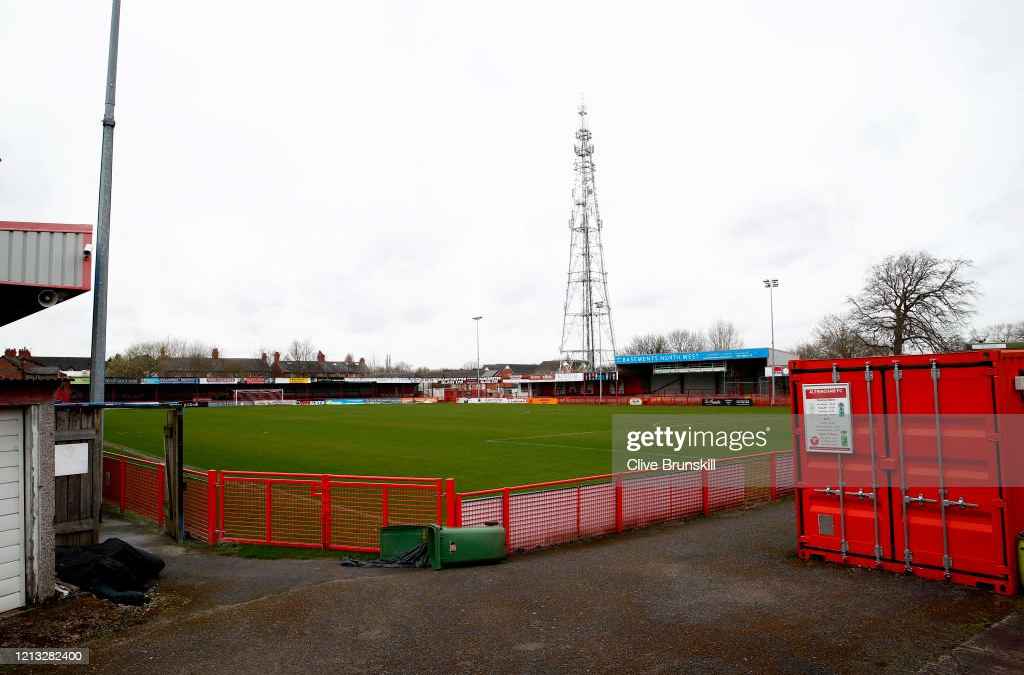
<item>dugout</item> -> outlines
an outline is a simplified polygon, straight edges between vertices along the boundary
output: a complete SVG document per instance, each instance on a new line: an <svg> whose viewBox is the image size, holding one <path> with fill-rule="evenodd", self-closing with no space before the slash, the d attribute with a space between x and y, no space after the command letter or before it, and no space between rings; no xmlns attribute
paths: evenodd
<svg viewBox="0 0 1024 675"><path fill-rule="evenodd" d="M668 395L681 394L706 395L768 395L771 390L771 364L774 364L776 394L788 393L788 360L797 358L794 353L766 348L743 349L694 352L616 355L616 363L627 394L639 393Z"/></svg>

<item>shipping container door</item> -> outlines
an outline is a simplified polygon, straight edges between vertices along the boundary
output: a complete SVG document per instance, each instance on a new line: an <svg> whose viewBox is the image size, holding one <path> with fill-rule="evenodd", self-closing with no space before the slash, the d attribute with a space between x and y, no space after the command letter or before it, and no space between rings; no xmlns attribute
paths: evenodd
<svg viewBox="0 0 1024 675"><path fill-rule="evenodd" d="M889 426L897 476L893 517L897 558L909 566L926 566L942 570L948 575L955 572L999 576L1007 574L998 449L995 437L993 369L988 365L945 367L938 361L930 366L896 368L886 380L886 396L891 413Z"/></svg>
<svg viewBox="0 0 1024 675"><path fill-rule="evenodd" d="M889 496L879 459L884 450L884 427L881 377L871 369L838 369L834 372L802 373L794 382L800 422L797 432L801 504L800 535L803 546L846 554L871 564L892 555L889 513ZM852 438L850 454L816 452L808 439L803 406L804 388L833 383L834 379L849 386Z"/></svg>

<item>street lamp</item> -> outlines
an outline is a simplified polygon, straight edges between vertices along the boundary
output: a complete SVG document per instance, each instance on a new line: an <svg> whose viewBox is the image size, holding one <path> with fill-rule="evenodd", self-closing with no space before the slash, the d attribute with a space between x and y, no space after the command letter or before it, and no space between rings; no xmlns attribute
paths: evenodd
<svg viewBox="0 0 1024 675"><path fill-rule="evenodd" d="M479 333L480 320L484 317L480 316L472 317L476 324L476 342L477 352L478 398L482 398L481 364L480 363L480 331Z"/></svg>
<svg viewBox="0 0 1024 675"><path fill-rule="evenodd" d="M779 279L764 279L763 286L769 290L770 310L770 320L771 350L770 357L771 379L770 405L774 406L775 400L775 353L774 330L773 290L779 286Z"/></svg>

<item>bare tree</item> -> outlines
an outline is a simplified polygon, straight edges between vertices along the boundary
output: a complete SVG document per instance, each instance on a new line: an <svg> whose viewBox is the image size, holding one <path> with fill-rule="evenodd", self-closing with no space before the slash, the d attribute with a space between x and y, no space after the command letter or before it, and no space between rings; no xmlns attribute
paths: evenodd
<svg viewBox="0 0 1024 675"><path fill-rule="evenodd" d="M396 373L407 374L411 374L413 371L413 366L407 362L403 361L399 361L391 366L390 372Z"/></svg>
<svg viewBox="0 0 1024 675"><path fill-rule="evenodd" d="M832 314L821 319L815 327L811 341L798 346L796 351L801 358L848 358L869 356L877 351L863 339L856 329L851 319L847 316Z"/></svg>
<svg viewBox="0 0 1024 675"><path fill-rule="evenodd" d="M992 324L982 329L976 329L972 335L972 340L978 342L1006 343L1019 342L1024 342L1024 321L1006 322Z"/></svg>
<svg viewBox="0 0 1024 675"><path fill-rule="evenodd" d="M303 340L294 339L289 345L286 354L285 359L291 361L313 361L316 355L316 350L311 342L308 338Z"/></svg>
<svg viewBox="0 0 1024 675"><path fill-rule="evenodd" d="M713 350L720 350L737 349L743 347L743 341L736 326L730 321L720 320L713 323L709 329L707 334L708 342L708 347Z"/></svg>
<svg viewBox="0 0 1024 675"><path fill-rule="evenodd" d="M663 353L668 351L668 343L665 336L653 333L635 336L625 348L622 353L627 354L646 354Z"/></svg>
<svg viewBox="0 0 1024 675"><path fill-rule="evenodd" d="M890 256L871 268L861 294L847 299L852 307L851 317L855 330L873 349L901 355L906 349L944 351L957 341L966 321L974 312L973 300L978 294L975 282L964 277L964 273L971 264L967 259L940 259L922 251Z"/></svg>
<svg viewBox="0 0 1024 675"><path fill-rule="evenodd" d="M142 353L130 347L123 356L119 353L107 360L106 367L106 373L109 377L132 378L140 378L152 375L157 371L158 365L157 359L147 353Z"/></svg>
<svg viewBox="0 0 1024 675"><path fill-rule="evenodd" d="M678 352L694 352L706 350L708 342L706 337L702 332L685 329L677 329L669 332L665 337L668 347L671 351Z"/></svg>

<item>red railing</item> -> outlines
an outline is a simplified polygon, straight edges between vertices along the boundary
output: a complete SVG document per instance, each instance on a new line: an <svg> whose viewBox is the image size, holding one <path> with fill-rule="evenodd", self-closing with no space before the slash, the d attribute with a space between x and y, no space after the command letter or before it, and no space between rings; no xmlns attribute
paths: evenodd
<svg viewBox="0 0 1024 675"><path fill-rule="evenodd" d="M792 453L770 452L718 460L714 470L653 474L633 473L603 474L572 479L457 493L455 508L457 526L472 526L494 521L506 528L506 547L511 552L524 551L684 518L774 500L793 490Z"/></svg>
<svg viewBox="0 0 1024 675"><path fill-rule="evenodd" d="M217 526L212 535L216 541L365 552L379 552L379 529L390 524L442 523L444 519L443 496L444 480L436 478L340 475L336 474L287 474L234 471L217 471L216 476Z"/></svg>
<svg viewBox="0 0 1024 675"><path fill-rule="evenodd" d="M454 481L435 478L210 470L184 469L184 520L187 536L211 544L223 542L366 552L379 552L379 528L388 524L453 523L454 516L446 506L445 492L454 495ZM165 484L164 465L157 461L108 452L104 453L104 502L119 512L129 512L163 526L165 519Z"/></svg>
<svg viewBox="0 0 1024 675"><path fill-rule="evenodd" d="M506 546L510 552L524 551L771 500L793 491L792 453L772 452L718 460L715 470L655 474L635 473L605 474L508 487L456 493L454 480L433 478L185 469L184 518L187 535L210 544L224 542L379 553L379 529L386 525L431 523L470 527L494 521L506 527ZM115 453L104 453L104 501L121 512L131 512L162 525L164 521L164 466L158 462Z"/></svg>
<svg viewBox="0 0 1024 675"><path fill-rule="evenodd" d="M559 404L617 405L621 406L630 405L637 400L641 401L643 406L702 406L704 399L751 399L751 406L762 407L771 405L770 396L766 394L709 394L657 394L611 395L561 396L557 397ZM776 407L789 406L788 394L779 393L776 397Z"/></svg>
<svg viewBox="0 0 1024 675"><path fill-rule="evenodd" d="M116 453L105 452L103 458L103 499L105 503L123 513L128 512L152 521L161 526L164 522L164 506L165 490L164 465L159 462Z"/></svg>

